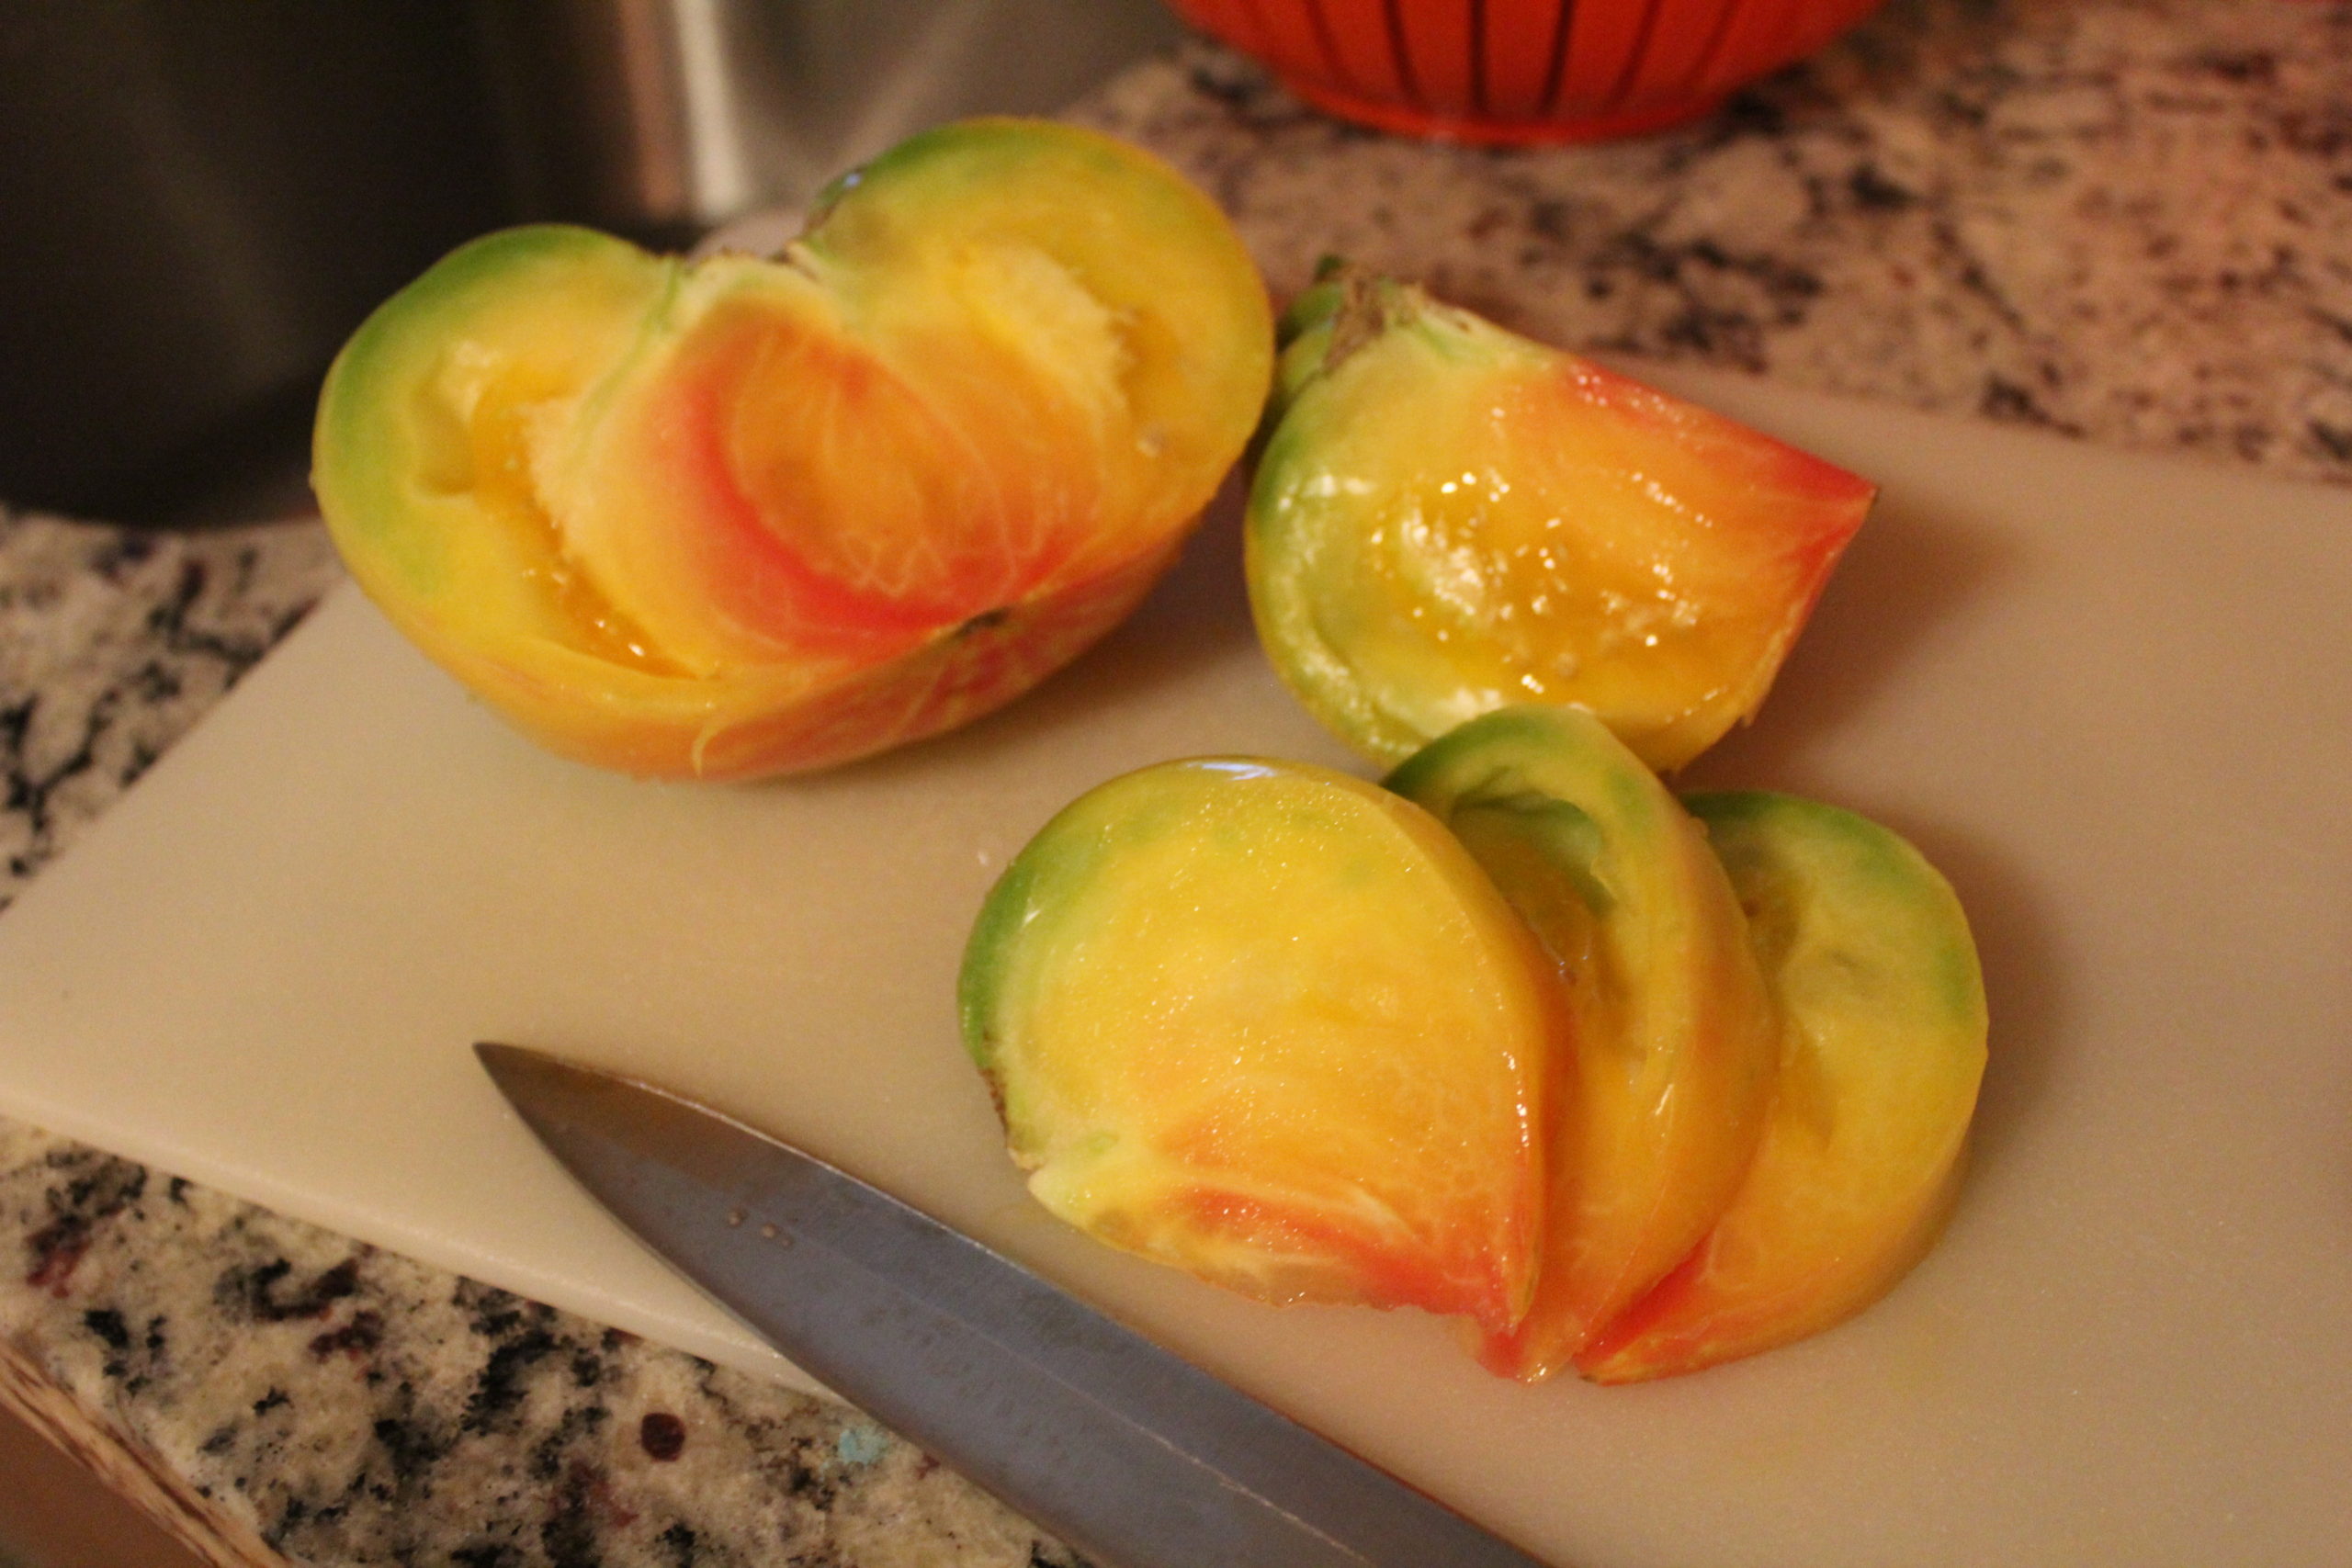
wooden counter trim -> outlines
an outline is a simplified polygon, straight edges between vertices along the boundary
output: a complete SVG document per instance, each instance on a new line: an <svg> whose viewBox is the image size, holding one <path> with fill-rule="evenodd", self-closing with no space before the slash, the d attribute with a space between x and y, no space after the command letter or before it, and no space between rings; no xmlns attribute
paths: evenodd
<svg viewBox="0 0 2352 1568"><path fill-rule="evenodd" d="M50 1376L28 1348L18 1342L0 1337L0 1403L211 1568L288 1568L288 1560L273 1551L251 1527L233 1517L197 1491L139 1438L113 1417L96 1409Z"/></svg>

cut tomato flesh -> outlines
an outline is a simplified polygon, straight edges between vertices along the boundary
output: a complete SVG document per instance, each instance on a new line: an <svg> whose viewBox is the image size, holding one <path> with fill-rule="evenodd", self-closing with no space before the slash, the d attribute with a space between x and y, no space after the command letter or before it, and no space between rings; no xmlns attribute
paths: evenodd
<svg viewBox="0 0 2352 1568"><path fill-rule="evenodd" d="M1363 782L1297 764L1205 761L1167 765L1102 785L1056 818L1006 873L977 925L963 975L967 1039L1000 1095L1011 1147L1046 1206L1101 1238L1263 1299L1351 1302L1464 1314L1496 1331L1516 1321L1529 1299L1541 1217L1540 1105L1555 1026L1526 931L1465 853L1422 811Z"/></svg>

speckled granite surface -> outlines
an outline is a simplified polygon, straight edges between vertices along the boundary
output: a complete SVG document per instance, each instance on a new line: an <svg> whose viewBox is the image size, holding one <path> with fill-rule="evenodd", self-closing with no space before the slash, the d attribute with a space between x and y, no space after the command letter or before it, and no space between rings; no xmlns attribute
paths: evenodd
<svg viewBox="0 0 2352 1568"><path fill-rule="evenodd" d="M169 1466L292 1559L317 1563L591 1564L1025 1565L1074 1561L966 1483L851 1412L731 1373L23 1127L0 1127L0 1224L27 1264L0 1315L6 1331L37 1348L51 1373L148 1440Z"/></svg>
<svg viewBox="0 0 2352 1568"><path fill-rule="evenodd" d="M9 516L0 509L0 765L6 768L6 800L0 803L1 908L46 860L102 811L295 624L339 573L333 551L316 523L303 520L187 534L149 533L53 518Z"/></svg>
<svg viewBox="0 0 2352 1568"><path fill-rule="evenodd" d="M2352 8L2285 0L2216 6L2191 0L1941 0L1894 6L1825 55L1736 98L1715 118L1668 136L1527 155L1441 149L1354 132L1305 111L1253 72L1212 55L1136 73L1102 96L1093 118L1164 151L1210 188L1249 235L1278 295L1295 291L1327 251L1430 282L1438 293L1568 346L1746 367L1811 388L2052 427L2106 442L2258 462L2286 475L2352 479Z"/></svg>
<svg viewBox="0 0 2352 1568"><path fill-rule="evenodd" d="M2352 482L2352 5L2273 0L1901 0L1828 55L1739 98L1717 118L1650 141L1519 155L1415 145L1352 132L1306 114L1240 62L1204 49L1125 76L1083 112L1174 157L1233 210L1281 293L1329 249L1432 280L1441 291L1567 344L1747 367L1794 384L2057 428L2104 443L2208 455L2289 476ZM468 1564L1014 1564L1069 1561L1057 1547L854 1414L763 1386L23 1127L0 1123L0 1336L15 1357L135 1435L216 1506L300 1562ZM0 514L1 899L79 832L312 602L337 570L314 523L297 521L170 536Z"/></svg>

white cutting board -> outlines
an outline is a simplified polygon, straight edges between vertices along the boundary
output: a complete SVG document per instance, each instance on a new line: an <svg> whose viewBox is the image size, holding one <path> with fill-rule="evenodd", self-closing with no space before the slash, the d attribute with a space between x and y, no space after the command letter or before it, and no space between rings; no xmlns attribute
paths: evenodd
<svg viewBox="0 0 2352 1568"><path fill-rule="evenodd" d="M1441 1325L1404 1314L1259 1308L1078 1240L1026 1203L955 1033L952 986L965 929L992 875L1056 807L1107 775L1171 756L1234 750L1346 761L1274 683L1248 629L1229 500L1168 587L1108 645L1013 709L944 740L806 782L721 788L639 784L541 756L459 694L347 590L330 602L0 921L0 1110L737 1367L793 1375L581 1198L501 1104L468 1051L479 1037L539 1044L657 1078L814 1148L1012 1253L1544 1554L1589 1567L2056 1563L2341 1565L2352 1549L2352 496L1733 381L1673 375L1669 381L1883 481L1886 490L1758 721L1693 769L1692 780L1787 787L1859 807L1909 833L1955 882L1979 932L1995 1022L1973 1174L1944 1243L1887 1302L1818 1340L1704 1375L1634 1389L1510 1386L1475 1371Z"/></svg>

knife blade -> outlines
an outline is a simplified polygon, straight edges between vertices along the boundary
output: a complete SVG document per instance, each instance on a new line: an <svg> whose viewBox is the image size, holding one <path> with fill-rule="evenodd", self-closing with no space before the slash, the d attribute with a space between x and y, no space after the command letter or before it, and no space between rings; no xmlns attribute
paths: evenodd
<svg viewBox="0 0 2352 1568"><path fill-rule="evenodd" d="M709 1108L642 1081L517 1046L484 1043L474 1049L492 1079L562 1166L641 1241L812 1375L1107 1568L1537 1568L1543 1564L1416 1490L1110 1319L1023 1268L855 1178Z"/></svg>

